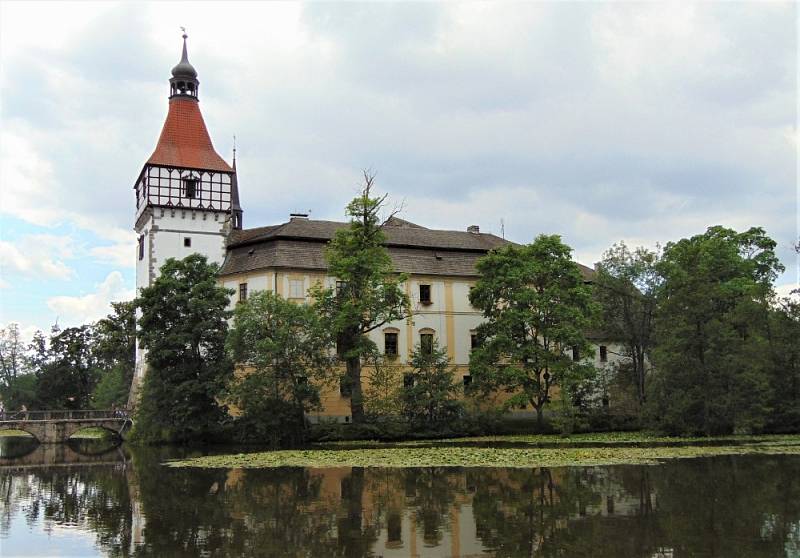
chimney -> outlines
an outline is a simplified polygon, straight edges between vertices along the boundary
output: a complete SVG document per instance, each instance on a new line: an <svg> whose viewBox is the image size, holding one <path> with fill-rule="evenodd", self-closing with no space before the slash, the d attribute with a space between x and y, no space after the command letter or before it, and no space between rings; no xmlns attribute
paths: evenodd
<svg viewBox="0 0 800 558"><path fill-rule="evenodd" d="M308 220L309 214L307 213L290 213L290 221L303 220Z"/></svg>
<svg viewBox="0 0 800 558"><path fill-rule="evenodd" d="M471 225L467 227L467 232L475 234L481 233L478 225Z"/></svg>

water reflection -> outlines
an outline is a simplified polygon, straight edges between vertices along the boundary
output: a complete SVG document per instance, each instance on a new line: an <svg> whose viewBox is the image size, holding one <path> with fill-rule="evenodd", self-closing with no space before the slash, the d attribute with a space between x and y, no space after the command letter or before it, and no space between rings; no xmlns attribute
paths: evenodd
<svg viewBox="0 0 800 558"><path fill-rule="evenodd" d="M0 468L0 486L4 504L0 513L0 546L16 542L12 548L42 555L54 527L83 535L96 555L127 556L309 556L316 557L419 556L559 556L628 557L685 556L764 557L800 555L800 458L789 456L728 457L675 461L663 465L541 469L453 468L365 469L357 468L246 470L171 469L159 465L173 450L123 451L120 459L77 464L69 467Z"/></svg>

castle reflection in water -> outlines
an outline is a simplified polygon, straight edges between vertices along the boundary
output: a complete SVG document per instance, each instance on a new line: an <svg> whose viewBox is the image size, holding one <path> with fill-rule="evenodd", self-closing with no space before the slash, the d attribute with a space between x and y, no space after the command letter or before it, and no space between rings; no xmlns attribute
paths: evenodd
<svg viewBox="0 0 800 558"><path fill-rule="evenodd" d="M674 461L656 466L532 468L384 468L180 469L161 466L172 450L147 450L96 453L92 462L53 466L4 464L0 472L0 486L4 500L0 517L0 546L21 531L12 526L24 521L32 553L55 529L78 530L93 538L99 556L211 556L412 557L528 556L659 557L702 556L749 557L800 556L800 459L792 456L748 456Z"/></svg>

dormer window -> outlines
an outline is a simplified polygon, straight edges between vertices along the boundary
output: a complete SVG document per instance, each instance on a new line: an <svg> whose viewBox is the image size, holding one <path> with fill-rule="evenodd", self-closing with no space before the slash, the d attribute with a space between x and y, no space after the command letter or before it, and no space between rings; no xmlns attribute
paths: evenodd
<svg viewBox="0 0 800 558"><path fill-rule="evenodd" d="M193 199L197 197L197 179L193 177L188 178L184 179L184 189L185 197Z"/></svg>

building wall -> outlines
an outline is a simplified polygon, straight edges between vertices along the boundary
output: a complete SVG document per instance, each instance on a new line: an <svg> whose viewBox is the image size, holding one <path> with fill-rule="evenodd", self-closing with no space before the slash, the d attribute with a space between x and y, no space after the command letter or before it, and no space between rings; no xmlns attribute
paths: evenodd
<svg viewBox="0 0 800 558"><path fill-rule="evenodd" d="M423 332L432 332L440 347L445 348L455 369L455 380L462 384L464 375L469 375L469 360L471 348L471 335L483 319L481 313L470 304L468 294L476 279L467 277L444 277L412 275L403 286L409 296L413 314L411 318L391 322L371 332L369 337L383 353L385 348L384 335L387 330L398 334L398 357L391 362L397 371L398 381L402 381L403 371L408 369L410 357ZM231 296L229 308L233 309L239 298L239 284L247 283L248 296L263 290L269 290L298 303L310 302L307 292L314 284L321 283L328 287L335 287L335 278L306 270L276 269L266 269L242 274L230 275L220 278L220 284L235 291ZM324 410L311 418L327 417L338 420L350 419L350 400L334 388L324 390L321 397ZM597 340L593 360L598 367L610 367L621 359L619 346ZM431 285L431 304L423 304L420 300L420 285ZM292 297L292 281L302 282L304 297ZM362 373L362 385L366 388L369 384L370 369L366 366ZM607 347L608 362L600 362L599 344ZM531 412L530 408L516 411ZM498 400L503 398L503 394L498 394Z"/></svg>

